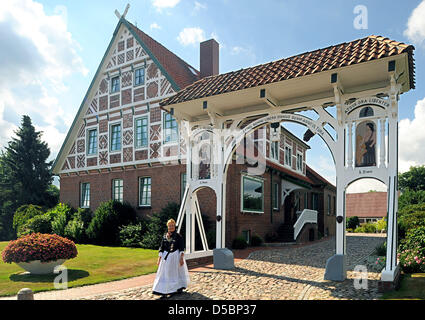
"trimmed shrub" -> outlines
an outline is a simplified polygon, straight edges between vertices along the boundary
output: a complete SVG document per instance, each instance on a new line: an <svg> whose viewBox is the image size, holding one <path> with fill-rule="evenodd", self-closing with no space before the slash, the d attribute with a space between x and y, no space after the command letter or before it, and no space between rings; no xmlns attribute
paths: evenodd
<svg viewBox="0 0 425 320"><path fill-rule="evenodd" d="M420 204L415 204L406 206L401 210L399 210L398 215L398 235L400 241L406 237L406 233L411 229L421 226L425 226L425 202Z"/></svg>
<svg viewBox="0 0 425 320"><path fill-rule="evenodd" d="M126 247L141 247L142 245L143 235L145 234L146 230L146 225L142 222L138 222L140 223L127 225L120 228L119 235L120 245Z"/></svg>
<svg viewBox="0 0 425 320"><path fill-rule="evenodd" d="M85 235L85 230L83 221L77 218L73 218L75 219L70 220L67 224L64 231L65 237L77 243L84 243L86 238Z"/></svg>
<svg viewBox="0 0 425 320"><path fill-rule="evenodd" d="M152 249L154 250L159 248L162 240L162 238L167 229L166 222L165 223L162 221L159 213L154 213L147 223L147 229L145 233L141 242L141 247L147 249Z"/></svg>
<svg viewBox="0 0 425 320"><path fill-rule="evenodd" d="M20 227L18 233L18 237L34 233L39 233L48 234L52 232L52 228L50 220L48 216L44 215L37 215L32 218L26 222L23 226Z"/></svg>
<svg viewBox="0 0 425 320"><path fill-rule="evenodd" d="M166 222L171 218L177 221L177 218L180 206L176 203L170 202L158 213L154 213L148 220L146 226L146 231L143 237L141 244L142 248L151 249L158 249L161 243L162 237L167 230ZM184 232L184 224L181 231Z"/></svg>
<svg viewBox="0 0 425 320"><path fill-rule="evenodd" d="M251 246L261 246L263 242L263 240L260 236L256 235L253 235L251 238Z"/></svg>
<svg viewBox="0 0 425 320"><path fill-rule="evenodd" d="M67 216L68 215L64 212L59 212L57 216L54 219L51 224L52 228L52 232L60 236L65 236L65 230L68 223Z"/></svg>
<svg viewBox="0 0 425 320"><path fill-rule="evenodd" d="M232 242L232 248L235 249L243 249L247 248L248 245L245 239L241 237L236 237Z"/></svg>
<svg viewBox="0 0 425 320"><path fill-rule="evenodd" d="M78 208L77 212L74 214L72 219L68 221L64 231L64 235L75 242L80 244L88 242L88 238L86 232L87 229L92 219L93 214L91 210L87 208Z"/></svg>
<svg viewBox="0 0 425 320"><path fill-rule="evenodd" d="M382 233L380 232L386 232L387 228L387 222L385 217L381 219L374 223L376 230L376 232Z"/></svg>
<svg viewBox="0 0 425 320"><path fill-rule="evenodd" d="M352 216L354 217L348 217L346 220L346 225L347 229L353 229L353 230L360 226L360 222L358 217L356 216Z"/></svg>
<svg viewBox="0 0 425 320"><path fill-rule="evenodd" d="M42 207L35 205L30 204L28 205L24 205L20 207L16 210L14 215L13 218L13 228L15 232L19 233L19 228L22 226L32 218L39 215L43 215Z"/></svg>
<svg viewBox="0 0 425 320"><path fill-rule="evenodd" d="M353 231L356 233L376 233L376 228L374 224L372 223L367 223L360 227L358 227Z"/></svg>
<svg viewBox="0 0 425 320"><path fill-rule="evenodd" d="M87 229L93 217L93 212L88 208L78 208L77 212L74 214L74 218L77 218L78 220L83 222L84 229Z"/></svg>
<svg viewBox="0 0 425 320"><path fill-rule="evenodd" d="M28 262L36 260L40 260L42 262L48 262L60 259L71 259L77 256L78 253L75 244L70 240L57 235L34 233L10 242L5 248L2 253L2 258L5 263L13 263Z"/></svg>
<svg viewBox="0 0 425 320"><path fill-rule="evenodd" d="M111 200L103 203L97 208L91 221L86 231L87 235L92 243L100 245L119 245L119 228L125 225L136 222L136 213L134 208L129 204Z"/></svg>

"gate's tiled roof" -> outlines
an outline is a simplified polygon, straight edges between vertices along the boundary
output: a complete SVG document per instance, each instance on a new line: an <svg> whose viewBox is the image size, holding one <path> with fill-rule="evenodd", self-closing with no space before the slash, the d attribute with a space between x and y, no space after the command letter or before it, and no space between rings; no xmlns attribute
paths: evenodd
<svg viewBox="0 0 425 320"><path fill-rule="evenodd" d="M161 102L162 106L174 104L197 99L240 90L308 75L378 59L399 55L408 52L410 87L415 88L414 71L413 46L402 43L379 36L372 35L365 38L324 48L268 63L219 75L207 77L195 82L179 92L175 95Z"/></svg>

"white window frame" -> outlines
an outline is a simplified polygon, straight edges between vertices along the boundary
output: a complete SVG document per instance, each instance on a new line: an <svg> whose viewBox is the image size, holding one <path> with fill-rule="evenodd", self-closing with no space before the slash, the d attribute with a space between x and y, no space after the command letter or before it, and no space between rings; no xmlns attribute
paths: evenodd
<svg viewBox="0 0 425 320"><path fill-rule="evenodd" d="M119 122L111 123L109 125L109 149L110 153L118 153L122 151L123 143L123 128L122 123L120 120ZM120 149L114 150L112 148L112 143L113 135L112 127L119 125L120 127Z"/></svg>
<svg viewBox="0 0 425 320"><path fill-rule="evenodd" d="M80 207L83 208L90 208L90 195L91 197L90 183L88 182L83 182L81 183L80 184ZM87 186L88 186L88 194L84 191L87 191ZM87 194L88 196L88 199L85 198L85 197ZM84 184L86 187L86 188L84 188Z"/></svg>
<svg viewBox="0 0 425 320"><path fill-rule="evenodd" d="M265 180L246 175L241 175L241 197L240 195L241 201L241 212L263 214L265 209L264 202L264 181ZM244 192L244 181L245 179L252 180L258 182L262 184L262 209L260 210L245 209L244 206L244 198L243 200Z"/></svg>
<svg viewBox="0 0 425 320"><path fill-rule="evenodd" d="M134 148L137 149L144 149L148 147L150 142L150 133L149 135L150 127L149 117L148 115L145 115L135 118L134 123ZM140 120L144 119L145 117L147 121L146 127L147 129L146 135L147 133L146 145L137 145L137 140L138 142L137 135L137 121Z"/></svg>
<svg viewBox="0 0 425 320"><path fill-rule="evenodd" d="M270 159L275 160L273 161L279 162L280 146L280 145L279 141L270 141ZM273 157L273 150L276 149L275 152L275 157ZM275 146L276 146L276 148L272 147Z"/></svg>
<svg viewBox="0 0 425 320"><path fill-rule="evenodd" d="M116 200L116 201L123 202L124 198L124 188L123 179L112 179L112 200ZM121 185L118 186L119 190L120 188L119 195L120 196L122 196L122 198L119 197L118 200L116 196L117 195L116 191L116 187L115 183L118 181L121 181Z"/></svg>
<svg viewBox="0 0 425 320"><path fill-rule="evenodd" d="M145 80L146 76L145 71L146 73L145 67L139 67L134 69L134 87L136 87L140 86L145 85ZM142 82L137 84L136 81L136 75L137 71L140 71L138 70L143 70L143 77Z"/></svg>
<svg viewBox="0 0 425 320"><path fill-rule="evenodd" d="M138 195L139 201L138 200L139 207L151 207L152 205L152 177L150 176L142 176L144 177L139 177L139 197ZM144 188L145 185L150 187L149 190L146 191L146 197L144 197L145 193ZM145 179L149 179L149 184L142 183ZM149 201L149 204L148 202L144 203L143 202L145 199Z"/></svg>
<svg viewBox="0 0 425 320"><path fill-rule="evenodd" d="M162 130L163 134L163 144L169 144L178 143L179 139L179 130L177 121L170 113L166 112L165 112L163 116L163 126ZM175 128L176 132L176 136L175 140L173 140L167 141L167 137L171 135L171 139L173 135L173 128L166 128L166 122L170 122L173 123L173 121L174 121L176 125ZM166 119L168 116L171 117L171 121ZM167 133L167 130L171 131L170 132L170 134Z"/></svg>
<svg viewBox="0 0 425 320"><path fill-rule="evenodd" d="M284 165L292 169L292 161L293 147L287 144L285 144L285 151L284 149L285 154ZM289 154L288 156L288 150L290 150ZM287 160L289 160L289 164L288 165Z"/></svg>
<svg viewBox="0 0 425 320"><path fill-rule="evenodd" d="M300 172L303 172L303 163L304 159L303 158L303 154L301 152L297 152L297 157L296 170Z"/></svg>
<svg viewBox="0 0 425 320"><path fill-rule="evenodd" d="M114 75L116 76L112 76L111 79L110 90L110 94L114 94L120 92L121 84L121 80L119 75ZM118 79L118 86L117 90L114 90L114 79Z"/></svg>
<svg viewBox="0 0 425 320"><path fill-rule="evenodd" d="M92 127L94 128L87 128L86 139L87 140L86 143L87 147L86 150L86 155L89 156L97 155L98 154L98 150L99 144L98 146L99 136L97 127ZM95 151L95 152L90 153L90 132L93 132L91 131L96 131Z"/></svg>

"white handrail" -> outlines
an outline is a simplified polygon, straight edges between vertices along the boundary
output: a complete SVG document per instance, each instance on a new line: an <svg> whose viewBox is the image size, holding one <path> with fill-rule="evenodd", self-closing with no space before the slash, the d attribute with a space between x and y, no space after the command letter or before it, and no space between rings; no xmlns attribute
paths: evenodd
<svg viewBox="0 0 425 320"><path fill-rule="evenodd" d="M308 209L304 209L300 216L294 225L294 240L296 240L304 225L308 223L316 223L317 225L317 211L315 210Z"/></svg>

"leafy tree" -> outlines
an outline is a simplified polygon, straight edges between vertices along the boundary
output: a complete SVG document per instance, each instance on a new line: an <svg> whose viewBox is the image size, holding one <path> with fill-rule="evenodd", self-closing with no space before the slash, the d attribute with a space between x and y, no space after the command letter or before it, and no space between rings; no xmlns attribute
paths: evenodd
<svg viewBox="0 0 425 320"><path fill-rule="evenodd" d="M403 191L403 192L400 196L398 201L398 209L401 210L411 205L425 203L425 190L421 190L415 191L408 189L407 189Z"/></svg>
<svg viewBox="0 0 425 320"><path fill-rule="evenodd" d="M415 191L424 190L425 190L425 166L423 165L421 166L414 166L410 167L410 170L404 173L400 174L399 175L399 186L400 190L404 191L408 189Z"/></svg>

